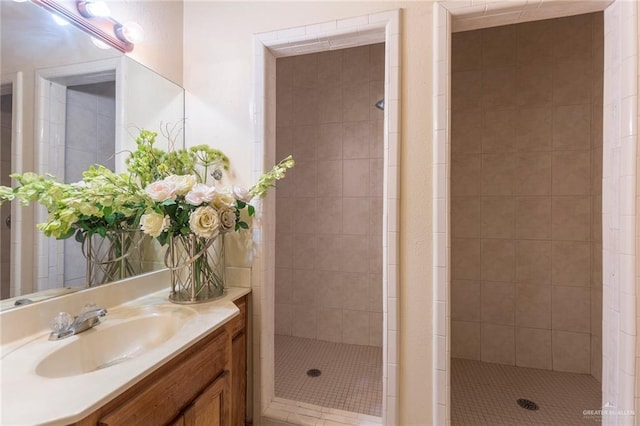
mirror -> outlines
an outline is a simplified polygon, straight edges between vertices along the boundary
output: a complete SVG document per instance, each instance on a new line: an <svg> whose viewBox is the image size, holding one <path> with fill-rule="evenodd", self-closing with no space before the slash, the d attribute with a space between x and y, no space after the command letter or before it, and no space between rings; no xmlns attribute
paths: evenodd
<svg viewBox="0 0 640 426"><path fill-rule="evenodd" d="M125 160L131 150L135 149L135 135L143 128L161 133L161 129L172 128L171 142L183 146L182 124L184 119L184 89L112 48L99 49L89 35L72 25L59 26L50 12L31 2L1 1L0 5L1 53L0 61L1 115L0 184L10 186L9 173L33 171L42 174L49 173L66 182L79 181L81 171L96 162L120 172L125 170ZM46 237L35 228L35 224L43 221L47 214L41 207L22 208L15 202L3 204L0 210L0 300L0 309L14 306L16 299L38 300L84 288L84 260L78 243L71 239L59 241ZM144 269L151 270L164 266L149 256ZM169 139L158 136L159 148L169 149Z"/></svg>

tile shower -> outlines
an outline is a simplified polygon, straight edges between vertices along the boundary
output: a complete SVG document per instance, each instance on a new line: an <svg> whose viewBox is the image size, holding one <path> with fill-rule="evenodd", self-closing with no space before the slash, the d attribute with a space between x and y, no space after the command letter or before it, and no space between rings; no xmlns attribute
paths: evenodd
<svg viewBox="0 0 640 426"><path fill-rule="evenodd" d="M10 177L12 160L11 159L12 127L12 103L13 97L11 93L0 95L0 181L0 185L7 186L11 186L11 181ZM10 266L11 268L10 254L11 246L10 229L6 221L10 220L11 210L10 203L4 203L0 208L0 299L10 298L12 292L10 280Z"/></svg>
<svg viewBox="0 0 640 426"><path fill-rule="evenodd" d="M304 402L381 416L382 396L381 358L383 317L382 310L382 242L383 114L374 104L384 97L384 43L367 46L282 58L276 61L276 154L278 158L292 153L297 166L278 187L276 197L276 240L275 303L276 362L287 357L287 347L297 347L302 354L305 340L310 345L322 342L337 349L323 351L330 358L342 353L349 357L363 355L356 362L368 373L345 384L346 391L335 390L335 396L321 396L322 392L305 389L292 393L284 390L314 385L313 380L294 384L302 378L290 377L293 366L282 365L276 369L276 397L297 398ZM379 396L363 395L368 403L357 402L357 380L366 380ZM320 363L330 368L331 362L309 359L310 363ZM300 366L302 376L306 370ZM318 368L310 364L306 368Z"/></svg>
<svg viewBox="0 0 640 426"><path fill-rule="evenodd" d="M603 66L603 15L598 13L452 34L451 213L452 252L451 299L452 357L523 367L587 374L601 382L602 366L602 98ZM452 401L452 416L456 421L456 403ZM455 381L451 394L457 394Z"/></svg>

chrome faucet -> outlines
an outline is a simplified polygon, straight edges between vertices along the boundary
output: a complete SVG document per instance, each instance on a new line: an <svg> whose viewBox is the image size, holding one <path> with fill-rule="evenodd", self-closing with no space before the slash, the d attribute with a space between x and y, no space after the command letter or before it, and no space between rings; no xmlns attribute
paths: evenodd
<svg viewBox="0 0 640 426"><path fill-rule="evenodd" d="M50 324L52 331L49 336L49 340L59 340L80 333L100 324L102 318L107 314L107 310L94 304L87 304L76 318L65 312L61 312L54 317Z"/></svg>

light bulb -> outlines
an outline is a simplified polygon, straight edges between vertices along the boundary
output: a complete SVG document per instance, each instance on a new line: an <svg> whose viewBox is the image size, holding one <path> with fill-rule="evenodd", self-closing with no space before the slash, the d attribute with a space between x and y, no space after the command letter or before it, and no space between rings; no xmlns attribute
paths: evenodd
<svg viewBox="0 0 640 426"><path fill-rule="evenodd" d="M78 1L77 6L78 12L83 16L87 18L96 17L109 17L111 13L109 8L107 4L103 1L96 0L96 1L88 1Z"/></svg>
<svg viewBox="0 0 640 426"><path fill-rule="evenodd" d="M61 26L65 26L69 24L69 22L63 18L56 14L51 14L52 18L57 25Z"/></svg>
<svg viewBox="0 0 640 426"><path fill-rule="evenodd" d="M99 48L102 49L107 50L105 49L110 49L110 46L106 43L94 37L91 37L91 40L94 45Z"/></svg>
<svg viewBox="0 0 640 426"><path fill-rule="evenodd" d="M130 21L123 24L117 24L114 29L116 36L123 41L128 42L134 44L142 42L144 39L144 31L142 27L138 24L132 21Z"/></svg>

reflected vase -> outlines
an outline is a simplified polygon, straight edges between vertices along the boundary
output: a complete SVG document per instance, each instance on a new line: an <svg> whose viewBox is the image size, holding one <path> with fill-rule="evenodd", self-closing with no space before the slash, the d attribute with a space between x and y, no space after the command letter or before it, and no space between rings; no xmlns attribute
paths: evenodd
<svg viewBox="0 0 640 426"><path fill-rule="evenodd" d="M119 280L141 274L143 270L143 246L142 242L145 236L141 230L119 230L117 231L107 231L105 238L97 234L89 235L85 234L82 243L82 251L86 259L86 286L90 287Z"/></svg>
<svg viewBox="0 0 640 426"><path fill-rule="evenodd" d="M197 237L194 233L185 235L173 236L169 238L169 245L165 257L165 263L171 274L171 290L169 298L173 303L185 304L200 303L212 300L222 296L224 292L225 272L224 239L223 234L211 239Z"/></svg>

